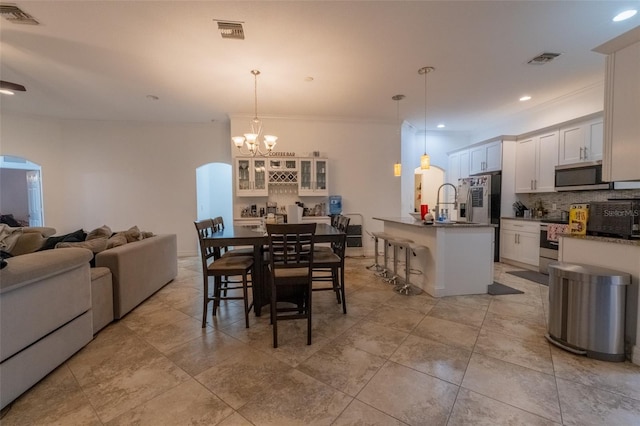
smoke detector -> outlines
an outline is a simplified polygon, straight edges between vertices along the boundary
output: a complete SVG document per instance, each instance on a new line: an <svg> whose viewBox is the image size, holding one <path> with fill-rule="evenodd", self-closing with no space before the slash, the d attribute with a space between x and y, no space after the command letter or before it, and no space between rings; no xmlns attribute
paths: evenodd
<svg viewBox="0 0 640 426"><path fill-rule="evenodd" d="M560 56L560 53L555 53L545 52L533 58L527 62L528 64L535 65L543 65L551 61L557 57Z"/></svg>
<svg viewBox="0 0 640 426"><path fill-rule="evenodd" d="M2 3L4 4L0 4L0 15L9 21L16 24L38 25L40 23L30 15L19 8L14 4Z"/></svg>
<svg viewBox="0 0 640 426"><path fill-rule="evenodd" d="M225 21L221 21L215 20L217 22L218 28L221 34L222 38L229 39L235 39L244 40L244 33L243 29L242 22Z"/></svg>

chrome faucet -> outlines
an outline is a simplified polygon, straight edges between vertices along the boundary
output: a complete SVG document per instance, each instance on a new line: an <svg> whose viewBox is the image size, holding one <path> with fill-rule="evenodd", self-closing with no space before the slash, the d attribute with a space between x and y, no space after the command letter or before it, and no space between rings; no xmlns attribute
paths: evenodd
<svg viewBox="0 0 640 426"><path fill-rule="evenodd" d="M437 199L435 209L436 217L436 221L440 216L440 192L443 187L448 185L454 188L454 202L452 203L448 202L444 202L441 204L453 204L454 206L454 210L457 210L457 190L456 186L450 183L445 183L439 186L437 193Z"/></svg>

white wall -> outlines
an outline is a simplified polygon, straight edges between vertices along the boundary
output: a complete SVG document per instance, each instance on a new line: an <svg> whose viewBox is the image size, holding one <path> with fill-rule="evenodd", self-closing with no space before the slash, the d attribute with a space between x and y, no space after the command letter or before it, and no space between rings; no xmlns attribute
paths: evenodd
<svg viewBox="0 0 640 426"><path fill-rule="evenodd" d="M401 212L401 180L393 176L393 165L400 157L396 123L388 123L321 119L315 120L303 118L269 118L261 117L263 121L263 131L268 134L278 135L278 140L274 151L295 152L296 156L305 156L314 151L320 151L321 156L329 158L329 195L341 195L343 213L358 213L364 216L364 229L369 232L382 230L383 226L381 222L372 219L373 216L399 216ZM231 116L231 135L238 135L246 133L250 116ZM364 252L374 252L371 243L365 232L364 245ZM303 202L308 201L312 204L318 202L318 198L307 199L302 197ZM248 200L243 198L236 198L236 202L247 204ZM328 197L323 200L328 203Z"/></svg>
<svg viewBox="0 0 640 426"><path fill-rule="evenodd" d="M147 232L178 234L178 255L197 255L197 237L192 223L197 217L196 199L196 167L213 162L231 162L228 123L186 124L64 120L3 114L0 134L2 142L1 154L21 156L42 166L45 225L55 227L60 234L82 228L87 231L107 223L115 232L136 225Z"/></svg>

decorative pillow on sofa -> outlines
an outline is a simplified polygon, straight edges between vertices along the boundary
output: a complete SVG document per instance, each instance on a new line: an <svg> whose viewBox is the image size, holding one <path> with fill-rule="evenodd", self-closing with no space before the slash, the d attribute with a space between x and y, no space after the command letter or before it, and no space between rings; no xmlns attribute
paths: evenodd
<svg viewBox="0 0 640 426"><path fill-rule="evenodd" d="M43 245L38 251L46 250L55 248L58 243L65 242L80 242L84 241L86 237L86 233L81 229L76 231L65 235L59 236L53 236L48 238Z"/></svg>
<svg viewBox="0 0 640 426"><path fill-rule="evenodd" d="M118 232L117 234L121 234L125 235L127 242L128 243L141 240L142 238L139 228L137 226L133 226L127 230Z"/></svg>
<svg viewBox="0 0 640 426"><path fill-rule="evenodd" d="M106 225L103 225L103 226L95 229L88 233L85 240L87 241L92 240L98 238L109 238L112 234L111 228Z"/></svg>
<svg viewBox="0 0 640 426"><path fill-rule="evenodd" d="M116 234L115 234L107 240L107 249L109 249L123 245L127 244L127 240L125 235L123 234L125 233L118 233Z"/></svg>
<svg viewBox="0 0 640 426"><path fill-rule="evenodd" d="M144 239L149 238L154 236L153 232L147 231L141 231L141 234L142 238L140 239Z"/></svg>
<svg viewBox="0 0 640 426"><path fill-rule="evenodd" d="M94 254L103 251L107 249L107 238L96 238L87 241L77 242L61 242L55 245L55 249L72 247L85 248L91 250Z"/></svg>

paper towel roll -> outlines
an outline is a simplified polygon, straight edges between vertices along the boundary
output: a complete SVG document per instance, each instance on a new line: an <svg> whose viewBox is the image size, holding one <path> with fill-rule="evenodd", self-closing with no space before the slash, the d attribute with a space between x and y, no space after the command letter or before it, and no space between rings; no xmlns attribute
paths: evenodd
<svg viewBox="0 0 640 426"><path fill-rule="evenodd" d="M296 224L301 222L303 208L298 206L299 205L287 205L286 209L287 213L287 223L292 223Z"/></svg>

